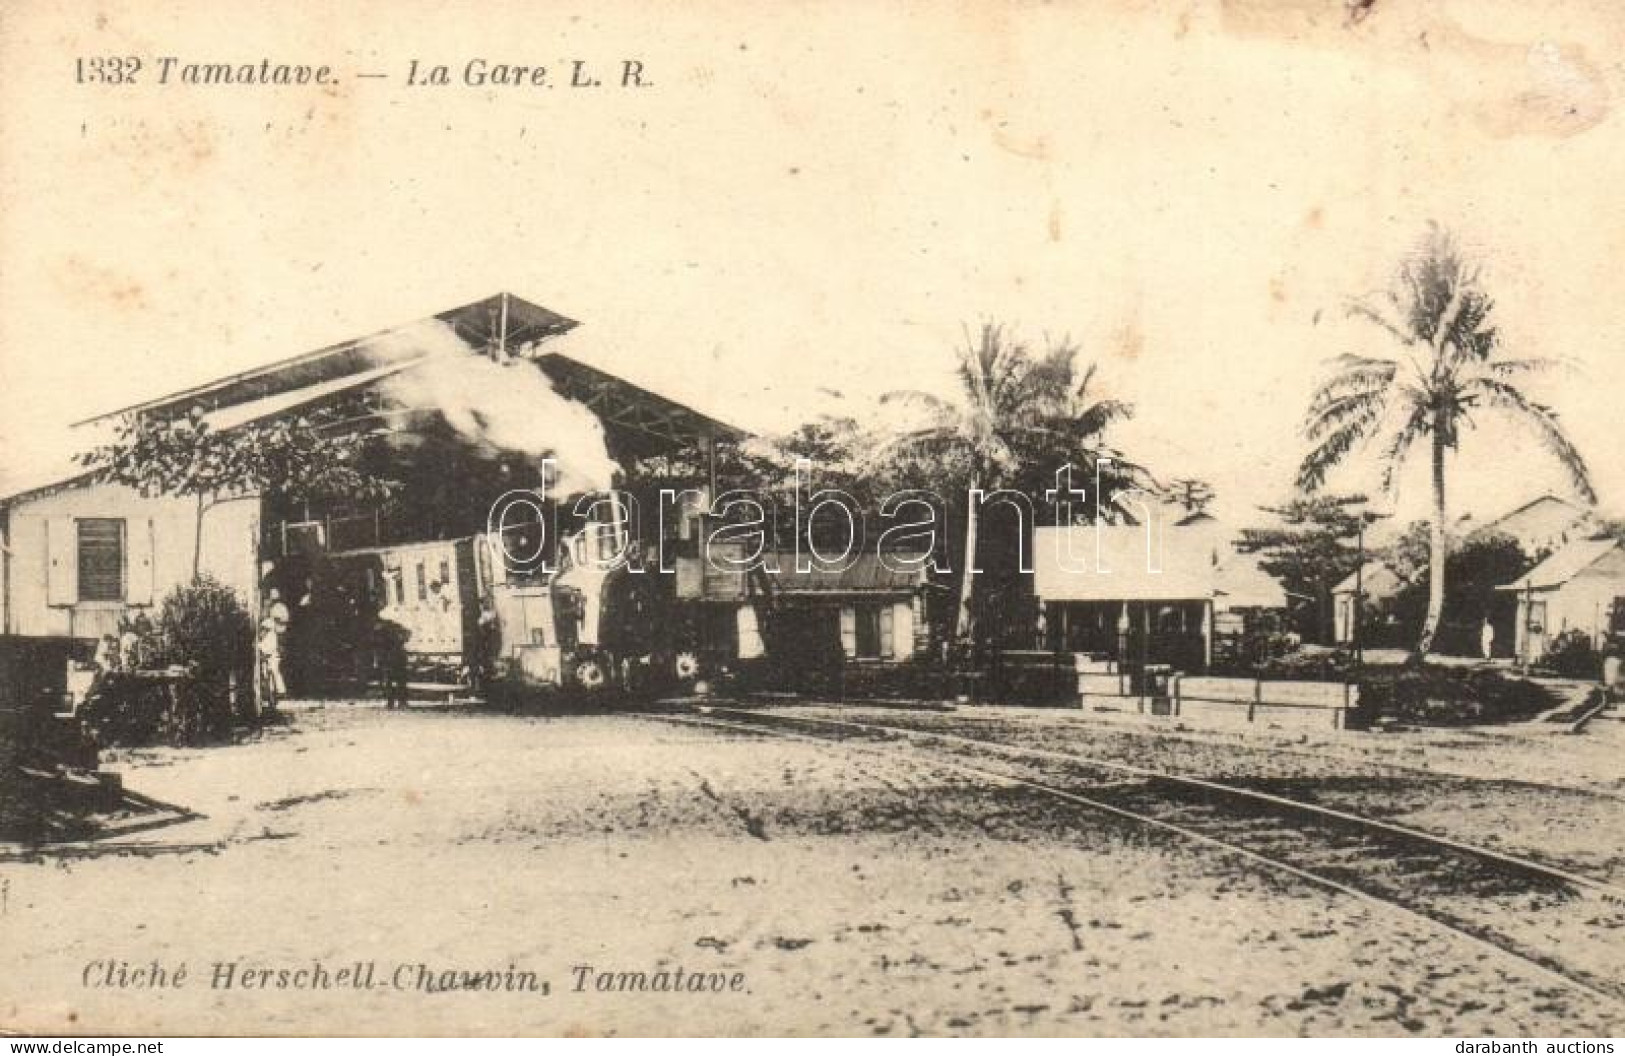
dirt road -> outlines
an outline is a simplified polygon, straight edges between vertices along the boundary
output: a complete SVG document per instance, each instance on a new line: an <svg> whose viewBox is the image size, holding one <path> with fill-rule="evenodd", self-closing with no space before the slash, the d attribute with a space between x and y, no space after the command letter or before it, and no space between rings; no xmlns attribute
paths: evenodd
<svg viewBox="0 0 1625 1056"><path fill-rule="evenodd" d="M207 848L0 865L0 1025L31 1031L397 1033L1189 1034L1194 1033L1547 1035L1619 1031L1619 1010L1520 972L1517 964L1432 931L1106 818L1090 817L923 763L826 745L737 736L621 716L534 717L335 708L298 713L294 725L245 744L208 750L139 752L120 763L132 788L201 811L207 819L141 837Z"/></svg>

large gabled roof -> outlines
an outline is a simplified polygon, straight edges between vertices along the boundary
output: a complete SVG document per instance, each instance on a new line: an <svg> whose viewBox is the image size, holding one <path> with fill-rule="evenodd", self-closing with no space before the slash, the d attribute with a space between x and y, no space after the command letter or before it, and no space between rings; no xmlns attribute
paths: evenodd
<svg viewBox="0 0 1625 1056"><path fill-rule="evenodd" d="M1586 534L1596 520L1592 509L1547 492L1488 521L1475 525L1469 516L1457 521L1457 532L1463 534L1482 534L1497 533L1512 536L1527 550L1542 549Z"/></svg>
<svg viewBox="0 0 1625 1056"><path fill-rule="evenodd" d="M540 343L576 328L576 321L506 292L418 321L227 376L87 419L75 425L103 425L118 417L133 414L170 415L201 407L213 427L225 430L304 409L342 395L362 391L390 377L414 370L445 351L426 350L411 339L426 323L445 323L474 355L501 346L511 353L523 355L546 375L560 394L587 405L604 423L620 451L637 455L661 453L699 440L739 441L749 433L562 353L542 351ZM92 475L65 465L37 475L0 498L0 506L89 479Z"/></svg>
<svg viewBox="0 0 1625 1056"><path fill-rule="evenodd" d="M584 404L610 426L634 430L646 436L670 443L681 443L696 437L735 441L747 438L747 432L562 353L553 352L540 354L535 361L560 394Z"/></svg>
<svg viewBox="0 0 1625 1056"><path fill-rule="evenodd" d="M1546 493L1532 499L1486 523L1483 527L1489 529L1499 529L1509 525L1515 525L1521 520L1545 510L1552 510L1555 516L1565 516L1577 519L1589 512L1581 506L1550 493Z"/></svg>
<svg viewBox="0 0 1625 1056"><path fill-rule="evenodd" d="M564 396L586 404L637 453L653 452L703 438L737 440L748 435L744 431L560 352L544 352L539 343L574 329L577 322L506 292L476 302L450 309L425 320L379 332L116 410L78 424L97 422L128 414L169 414L198 407L218 422L240 424L315 403L333 394L355 390L383 377L412 370L438 353L427 351L411 338L428 322L446 323L472 354L499 347L532 360Z"/></svg>
<svg viewBox="0 0 1625 1056"><path fill-rule="evenodd" d="M444 322L472 349L483 349L500 339L513 350L576 328L577 322L505 292L478 301L441 312L427 320L388 329L218 379L106 413L76 424L86 424L129 414L155 413L162 414L199 407L207 412L335 381L388 364L416 359L423 354L408 342L390 340L430 321Z"/></svg>

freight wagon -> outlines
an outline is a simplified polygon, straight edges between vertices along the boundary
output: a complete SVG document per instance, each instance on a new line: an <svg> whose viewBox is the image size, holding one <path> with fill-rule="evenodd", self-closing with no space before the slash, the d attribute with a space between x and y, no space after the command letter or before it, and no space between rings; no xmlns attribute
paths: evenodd
<svg viewBox="0 0 1625 1056"><path fill-rule="evenodd" d="M404 629L411 682L449 692L471 690L492 697L510 697L540 690L571 689L582 693L662 687L698 673L693 651L682 648L684 627L668 576L635 574L606 566L625 540L613 526L591 522L561 545L554 572L525 572L505 559L500 537L486 533L460 539L358 549L328 555L323 578L338 595L337 609L350 609L350 618L322 621L327 628L346 622L358 656L369 654L368 632L384 619ZM367 663L376 679L380 659L375 655Z"/></svg>

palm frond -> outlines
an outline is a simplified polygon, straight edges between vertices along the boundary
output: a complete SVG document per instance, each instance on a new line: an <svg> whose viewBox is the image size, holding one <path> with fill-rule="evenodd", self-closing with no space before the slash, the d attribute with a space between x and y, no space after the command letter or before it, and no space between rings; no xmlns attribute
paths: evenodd
<svg viewBox="0 0 1625 1056"><path fill-rule="evenodd" d="M1311 395L1306 417L1313 418L1347 398L1379 394L1388 390L1398 372L1396 364L1389 364L1387 369L1368 368L1353 372L1346 372L1322 382Z"/></svg>
<svg viewBox="0 0 1625 1056"><path fill-rule="evenodd" d="M1392 433L1380 456L1382 466L1381 481L1382 490L1391 495L1396 491L1398 475L1404 464L1410 449L1416 441L1428 432L1428 418L1425 406L1414 402L1406 419Z"/></svg>
<svg viewBox="0 0 1625 1056"><path fill-rule="evenodd" d="M1373 421L1362 419L1349 422L1335 429L1314 445L1300 464L1297 476L1297 486L1305 492L1314 492L1323 484L1327 475L1357 446L1368 437Z"/></svg>
<svg viewBox="0 0 1625 1056"><path fill-rule="evenodd" d="M1492 375L1502 378L1558 372L1571 372L1576 369L1574 364L1562 359L1546 357L1503 358L1492 360L1484 364L1484 369Z"/></svg>
<svg viewBox="0 0 1625 1056"><path fill-rule="evenodd" d="M1317 442L1334 430L1354 421L1369 420L1373 422L1381 416L1389 400L1389 389L1383 388L1355 392L1323 404L1312 406L1303 428L1306 438L1312 442Z"/></svg>
<svg viewBox="0 0 1625 1056"><path fill-rule="evenodd" d="M1075 397L1081 399L1086 397L1098 369L1098 363L1090 362L1081 375L1077 380L1073 392Z"/></svg>
<svg viewBox="0 0 1625 1056"><path fill-rule="evenodd" d="M1083 436L1090 436L1102 433L1113 423L1126 420L1133 417L1135 408L1131 402L1113 399L1106 399L1088 405L1070 420L1069 427L1071 431Z"/></svg>
<svg viewBox="0 0 1625 1056"><path fill-rule="evenodd" d="M1473 379L1469 384L1474 392L1483 394L1487 405L1509 412L1532 432L1536 438L1568 474L1576 493L1589 503L1595 503L1596 496L1588 467L1583 457L1561 428L1556 414L1549 406L1532 400L1515 387L1497 378L1482 376Z"/></svg>
<svg viewBox="0 0 1625 1056"><path fill-rule="evenodd" d="M893 390L880 395L879 402L883 405L898 405L927 412L940 420L945 421L959 415L960 409L951 402L931 393L919 390Z"/></svg>
<svg viewBox="0 0 1625 1056"><path fill-rule="evenodd" d="M1402 345L1412 345L1416 339L1415 335L1406 332L1400 325L1393 322L1373 305L1364 300L1349 301L1346 307L1347 312L1351 317L1362 318L1376 325L1385 331Z"/></svg>

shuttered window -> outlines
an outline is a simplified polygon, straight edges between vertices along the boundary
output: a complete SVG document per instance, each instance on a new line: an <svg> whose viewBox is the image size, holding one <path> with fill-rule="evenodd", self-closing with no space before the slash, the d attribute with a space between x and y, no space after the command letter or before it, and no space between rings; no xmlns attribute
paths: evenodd
<svg viewBox="0 0 1625 1056"><path fill-rule="evenodd" d="M882 654L881 611L877 606L858 606L855 611L855 655L860 658L869 659L879 658Z"/></svg>
<svg viewBox="0 0 1625 1056"><path fill-rule="evenodd" d="M125 560L125 525L123 519L92 518L77 520L77 579L79 600L86 602L123 602L125 594L124 574Z"/></svg>

